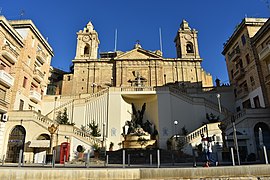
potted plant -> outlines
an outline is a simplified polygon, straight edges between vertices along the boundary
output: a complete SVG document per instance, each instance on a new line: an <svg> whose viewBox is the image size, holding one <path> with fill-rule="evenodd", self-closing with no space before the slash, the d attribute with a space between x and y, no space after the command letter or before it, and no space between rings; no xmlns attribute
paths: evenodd
<svg viewBox="0 0 270 180"><path fill-rule="evenodd" d="M84 151L86 150L84 146L80 145L78 145L76 151L77 149L78 155L78 159L83 159L84 155Z"/></svg>
<svg viewBox="0 0 270 180"><path fill-rule="evenodd" d="M110 142L109 149L109 151L113 151L113 149L114 143L112 142Z"/></svg>
<svg viewBox="0 0 270 180"><path fill-rule="evenodd" d="M94 157L97 158L99 158L99 156L101 148L96 142L95 145L94 143L92 147L94 152Z"/></svg>

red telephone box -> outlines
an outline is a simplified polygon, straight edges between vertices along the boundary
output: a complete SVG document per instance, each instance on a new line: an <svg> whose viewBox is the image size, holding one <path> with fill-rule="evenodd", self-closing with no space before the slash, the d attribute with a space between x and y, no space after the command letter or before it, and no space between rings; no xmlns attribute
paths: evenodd
<svg viewBox="0 0 270 180"><path fill-rule="evenodd" d="M69 162L70 147L70 143L66 142L62 142L64 143L61 143L60 150L60 164L64 164L64 156L65 158L66 163L68 160Z"/></svg>

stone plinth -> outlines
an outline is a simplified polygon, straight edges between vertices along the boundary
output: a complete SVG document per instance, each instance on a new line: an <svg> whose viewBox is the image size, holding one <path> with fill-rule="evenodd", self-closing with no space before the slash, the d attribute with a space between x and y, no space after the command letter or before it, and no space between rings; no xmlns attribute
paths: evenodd
<svg viewBox="0 0 270 180"><path fill-rule="evenodd" d="M129 134L125 136L125 140L122 143L124 148L146 148L147 146L151 146L155 144L156 140L151 140L151 136L149 134L147 135L143 135L139 136L135 134ZM139 142L141 142L140 139L144 139L146 141L143 145Z"/></svg>

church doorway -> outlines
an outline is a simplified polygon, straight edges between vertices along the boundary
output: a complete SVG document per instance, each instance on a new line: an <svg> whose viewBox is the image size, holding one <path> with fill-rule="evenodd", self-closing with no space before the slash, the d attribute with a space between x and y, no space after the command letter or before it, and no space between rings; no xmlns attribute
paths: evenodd
<svg viewBox="0 0 270 180"><path fill-rule="evenodd" d="M7 151L6 160L6 162L18 163L19 159L19 155L21 148L24 152L24 148L26 132L24 127L20 125L16 125L9 135Z"/></svg>

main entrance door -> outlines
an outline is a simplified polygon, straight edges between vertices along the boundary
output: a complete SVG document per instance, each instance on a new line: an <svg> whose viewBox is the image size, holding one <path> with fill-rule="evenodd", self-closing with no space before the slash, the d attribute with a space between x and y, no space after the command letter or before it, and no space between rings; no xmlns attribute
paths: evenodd
<svg viewBox="0 0 270 180"><path fill-rule="evenodd" d="M21 149L24 150L25 138L26 132L23 126L19 125L16 125L9 135L8 146L6 158L6 162L11 162L15 163L19 162L19 153Z"/></svg>

